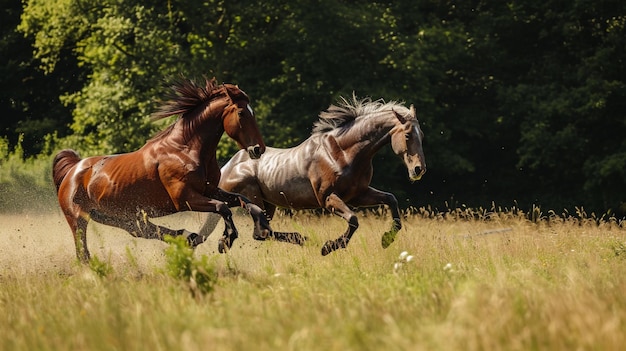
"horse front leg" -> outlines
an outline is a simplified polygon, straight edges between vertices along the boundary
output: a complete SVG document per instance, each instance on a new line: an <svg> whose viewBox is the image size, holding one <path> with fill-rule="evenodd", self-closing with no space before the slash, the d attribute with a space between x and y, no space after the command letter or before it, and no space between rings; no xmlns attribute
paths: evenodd
<svg viewBox="0 0 626 351"><path fill-rule="evenodd" d="M180 229L176 230L172 229L152 223L146 212L141 209L137 211L134 223L128 223L128 228L123 228L125 229L134 236L152 239L153 238L163 240L165 236L177 237L181 235L185 237L190 247L194 248L204 242L204 237L195 233L189 231L185 229ZM132 231L136 229L136 233Z"/></svg>
<svg viewBox="0 0 626 351"><path fill-rule="evenodd" d="M225 253L231 248L234 240L239 236L232 218L232 213L226 204L221 203L223 204L218 207L218 212L223 218L225 223L225 227L223 235L218 242L218 253Z"/></svg>
<svg viewBox="0 0 626 351"><path fill-rule="evenodd" d="M191 202L187 202L191 210L205 212L213 212L218 214L223 218L225 225L224 233L218 241L218 253L226 253L232 246L233 242L238 238L238 232L232 218L232 213L227 203L213 198L204 200L199 205L195 205Z"/></svg>
<svg viewBox="0 0 626 351"><path fill-rule="evenodd" d="M357 229L359 225L357 216L350 209L336 194L333 193L326 198L325 208L345 219L348 223L348 227L345 233L337 239L327 241L323 246L320 253L324 256L338 249L347 247L348 244L352 236Z"/></svg>
<svg viewBox="0 0 626 351"><path fill-rule="evenodd" d="M383 234L381 241L382 248L388 248L395 240L397 233L402 227L399 208L397 199L393 194L381 191L371 187L368 187L368 189L350 202L350 204L356 207L369 207L387 205L391 212L393 221L391 229Z"/></svg>
<svg viewBox="0 0 626 351"><path fill-rule="evenodd" d="M232 247L233 243L239 236L233 220L233 214L230 210L228 203L218 198L215 191L206 191L202 193L197 192L192 189L187 189L175 196L177 198L178 208L184 204L185 210L201 212L211 212L219 214L224 220L224 233L218 242L217 248L220 253L224 253Z"/></svg>

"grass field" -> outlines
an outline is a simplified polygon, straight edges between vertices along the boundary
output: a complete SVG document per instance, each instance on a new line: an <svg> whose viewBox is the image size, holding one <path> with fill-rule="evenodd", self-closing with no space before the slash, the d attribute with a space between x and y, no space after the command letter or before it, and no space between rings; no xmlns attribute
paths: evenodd
<svg viewBox="0 0 626 351"><path fill-rule="evenodd" d="M116 229L90 224L88 238L91 251L108 269L105 273L76 264L70 231L60 213L0 216L0 350L458 350L621 350L626 343L626 229L614 221L575 220L549 215L533 223L521 214L459 211L445 215L433 215L423 212L407 217L394 245L382 250L379 239L391 224L391 218L368 213L348 248L322 258L319 251L324 241L338 236L346 228L342 219L297 213L296 217L281 216L272 222L276 230L298 230L311 238L305 248L274 242L258 242L251 240L251 223L247 217L235 217L241 236L228 255L216 255L216 240L223 227L221 222L206 243L197 248L195 256L208 256L219 276L213 292L193 298L188 284L164 274L166 243L134 238ZM196 230L205 218L198 214L188 214L164 220ZM399 260L403 250L413 259Z"/></svg>

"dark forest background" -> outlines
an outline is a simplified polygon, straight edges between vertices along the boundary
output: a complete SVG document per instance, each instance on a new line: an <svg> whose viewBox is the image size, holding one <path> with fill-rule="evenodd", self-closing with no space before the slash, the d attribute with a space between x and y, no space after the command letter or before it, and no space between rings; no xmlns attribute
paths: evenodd
<svg viewBox="0 0 626 351"><path fill-rule="evenodd" d="M373 186L396 194L402 206L445 208L502 206L528 209L534 205L559 211L579 207L600 213L626 215L626 2L595 0L372 1L302 0L251 1L111 0L2 0L0 30L0 168L15 149L25 161L36 156L48 158L61 147L77 148L83 156L132 151L140 146L161 127L148 121L168 81L182 74L189 77L216 77L219 81L236 83L249 94L267 145L279 147L293 146L308 137L318 114L342 95L401 101L415 105L424 133L428 172L420 182L410 184L402 165L388 149L377 156ZM224 163L234 151L234 144L224 139L218 154ZM9 188L12 180L0 177L0 190Z"/></svg>

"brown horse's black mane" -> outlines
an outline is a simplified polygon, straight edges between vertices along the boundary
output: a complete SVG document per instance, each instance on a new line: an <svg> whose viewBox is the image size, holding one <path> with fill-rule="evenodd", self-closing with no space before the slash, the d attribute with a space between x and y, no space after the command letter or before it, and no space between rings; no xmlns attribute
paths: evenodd
<svg viewBox="0 0 626 351"><path fill-rule="evenodd" d="M194 80L182 78L177 79L170 87L170 92L166 95L166 99L161 105L157 111L151 115L151 119L154 121L176 115L180 115L184 118L197 107L202 103L214 98L217 94L222 92L220 88L219 92L218 90L221 86L217 85L215 78L209 80L205 78L205 86L198 85Z"/></svg>
<svg viewBox="0 0 626 351"><path fill-rule="evenodd" d="M197 119L201 114L203 110L197 108L220 96L229 96L228 90L225 85L218 85L215 78L210 79L204 78L205 86L199 85L196 81L182 77L173 82L170 87L170 91L156 112L151 115L151 120L155 121L176 115L185 120L183 133L187 139L195 127ZM175 126L175 122L154 136L151 140L160 139L171 133ZM245 93L242 92L245 97Z"/></svg>
<svg viewBox="0 0 626 351"><path fill-rule="evenodd" d="M336 129L346 129L350 127L350 122L356 121L358 118L365 117L387 111L394 110L403 115L409 118L413 118L410 114L409 109L399 102L391 101L386 103L382 100L372 101L369 97L359 100L354 95L350 102L346 98L341 97L338 105L331 105L326 111L322 111L319 115L319 120L314 123L312 134L319 134L329 132Z"/></svg>

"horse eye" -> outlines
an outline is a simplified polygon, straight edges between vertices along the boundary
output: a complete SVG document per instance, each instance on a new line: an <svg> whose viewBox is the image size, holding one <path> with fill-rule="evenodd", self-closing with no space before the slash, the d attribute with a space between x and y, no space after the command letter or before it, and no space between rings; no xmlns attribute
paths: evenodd
<svg viewBox="0 0 626 351"><path fill-rule="evenodd" d="M411 138L411 134L407 133L406 135L405 133L405 140L407 140L407 141Z"/></svg>

